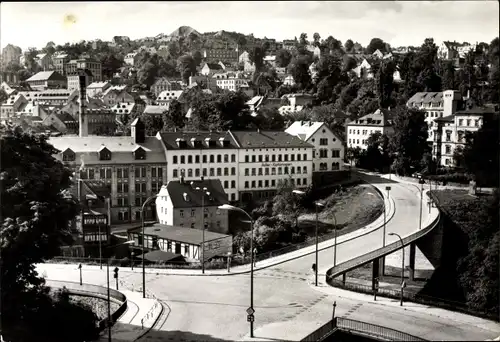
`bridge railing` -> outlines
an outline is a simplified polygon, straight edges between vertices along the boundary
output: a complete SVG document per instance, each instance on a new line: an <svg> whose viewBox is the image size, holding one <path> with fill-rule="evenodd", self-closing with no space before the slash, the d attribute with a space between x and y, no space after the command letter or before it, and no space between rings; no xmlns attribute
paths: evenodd
<svg viewBox="0 0 500 342"><path fill-rule="evenodd" d="M337 323L336 328L342 331L353 332L376 337L384 340L393 341L426 341L426 340L403 332L396 330L373 324L364 322L341 317L336 318Z"/></svg>
<svg viewBox="0 0 500 342"><path fill-rule="evenodd" d="M328 283L334 278L346 272L368 263L376 259L394 252L400 249L402 245L400 241L396 241L379 249L370 252L340 264L328 270L326 274L326 279ZM404 247L417 240L431 231L439 224L441 217L439 211L437 217L433 220L431 224L424 228L402 239Z"/></svg>

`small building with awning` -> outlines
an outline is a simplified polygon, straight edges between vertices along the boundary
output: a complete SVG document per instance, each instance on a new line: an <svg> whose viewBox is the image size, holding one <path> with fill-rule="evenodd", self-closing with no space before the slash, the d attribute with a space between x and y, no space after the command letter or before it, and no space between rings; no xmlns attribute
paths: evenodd
<svg viewBox="0 0 500 342"><path fill-rule="evenodd" d="M189 262L196 262L201 260L201 252L200 247L204 245L205 261L218 257L222 258L227 257L228 253L232 252L232 236L205 230L203 245L203 230L194 228L179 227L161 224L155 224L151 226L144 227L144 245L146 250L153 251L157 250L165 252L169 252L183 257ZM142 248L142 228L133 228L128 231L128 239L135 241L130 247Z"/></svg>

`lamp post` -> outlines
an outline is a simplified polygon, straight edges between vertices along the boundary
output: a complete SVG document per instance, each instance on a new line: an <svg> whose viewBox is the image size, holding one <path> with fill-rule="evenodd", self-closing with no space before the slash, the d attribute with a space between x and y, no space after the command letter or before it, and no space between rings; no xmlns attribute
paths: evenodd
<svg viewBox="0 0 500 342"><path fill-rule="evenodd" d="M147 203L154 199L158 196L158 194L154 194L146 199L141 208L141 218L142 238L142 268L143 288L143 298L146 298L146 287L145 274L145 261L144 257L145 253L145 235L144 228L145 230L144 223L144 209Z"/></svg>
<svg viewBox="0 0 500 342"><path fill-rule="evenodd" d="M111 337L111 319L110 298L110 290L109 269L109 258L106 258L106 263L107 269L106 267L107 283L107 298L108 328L108 342L111 342L112 338ZM136 241L132 240L129 240L129 241L111 246L108 246L104 248L106 249L127 244L132 244Z"/></svg>
<svg viewBox="0 0 500 342"><path fill-rule="evenodd" d="M422 214L423 190L423 184L425 184L424 178L423 180L420 175L419 184L421 185L420 190L420 204L419 221L419 230L421 229L422 225Z"/></svg>
<svg viewBox="0 0 500 342"><path fill-rule="evenodd" d="M254 303L253 296L254 298L253 290L254 276L253 272L254 266L254 260L253 245L254 235L253 228L254 224L253 219L246 211L242 209L228 204L225 204L218 207L220 209L225 210L229 210L238 211L244 214L249 218L251 226L251 237L250 246L251 260L250 283L250 306L247 310L248 318L250 325L250 337L254 338L254 332L253 325L254 319L253 315L255 311L253 307Z"/></svg>
<svg viewBox="0 0 500 342"><path fill-rule="evenodd" d="M205 260L204 256L205 242L205 231L204 214L205 216L204 209L204 202L205 194L209 196L211 192L208 192L206 187L203 187L201 190L200 187L196 187L195 190L200 191L202 191L202 219L201 223L202 233L202 241L201 256L202 274L206 273L205 272Z"/></svg>
<svg viewBox="0 0 500 342"><path fill-rule="evenodd" d="M392 236L397 236L399 239L401 243L402 247L402 260L401 279L401 291L400 306L404 305L403 304L404 278L404 270L405 262L404 264L405 257L404 248L404 244L402 239L400 235L396 233L392 233L392 232L387 235Z"/></svg>

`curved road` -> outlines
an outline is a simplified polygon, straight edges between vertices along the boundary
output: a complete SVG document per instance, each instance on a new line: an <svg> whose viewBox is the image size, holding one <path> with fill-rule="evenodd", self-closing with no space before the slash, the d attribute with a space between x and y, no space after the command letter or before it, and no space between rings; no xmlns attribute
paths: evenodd
<svg viewBox="0 0 500 342"><path fill-rule="evenodd" d="M313 276L310 268L316 257L312 254L256 272L254 276L254 300L256 337L258 331L268 325L282 321L294 321L312 331L321 323L331 318L332 301L337 301L337 315L383 325L397 326L401 330L430 339L453 340L494 338L500 334L469 324L451 324L449 318L408 311L403 308L386 306L364 300L339 298L337 294L343 290L331 289L324 291L310 286ZM245 311L249 304L250 278L248 274L228 276L188 276L156 274L147 274L147 286L158 298L167 302L172 310L161 331L148 333L141 341L163 341L176 330L175 340L207 340L211 338L226 340L238 340L249 334ZM388 184L392 187L390 195L395 201L396 213L387 224L386 232L392 231L404 236L418 229L418 221L420 200L418 187L389 181L372 175L364 175L365 179L383 191ZM382 246L382 229L337 246L337 259L339 263L366 253ZM78 279L78 271L74 265L46 265L39 265L39 271L46 270L47 277L56 280ZM333 247L319 252L319 266L322 273L333 264ZM105 271L98 270L85 271L84 281L104 285L106 280ZM129 284L142 284L141 274L121 271L120 278ZM423 209L422 223L426 222L428 211ZM386 244L394 241L394 237L386 237ZM65 271L54 271L54 267L58 268Z"/></svg>

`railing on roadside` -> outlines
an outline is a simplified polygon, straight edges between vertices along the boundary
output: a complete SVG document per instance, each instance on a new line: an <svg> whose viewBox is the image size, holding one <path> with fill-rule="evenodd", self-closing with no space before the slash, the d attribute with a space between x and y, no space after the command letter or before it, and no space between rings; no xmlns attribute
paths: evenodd
<svg viewBox="0 0 500 342"><path fill-rule="evenodd" d="M336 326L339 330L348 332L352 332L366 335L374 337L379 339L393 341L426 341L426 340L403 332L396 330L373 324L364 322L341 317L337 317L336 320Z"/></svg>
<svg viewBox="0 0 500 342"><path fill-rule="evenodd" d="M327 271L327 281L328 283L334 278L342 274L372 261L376 259L387 255L401 249L401 241L396 241L379 249L370 252L340 264ZM431 224L413 234L402 239L403 241L403 245L406 246L424 236L436 227L439 224L441 216L438 210L438 215Z"/></svg>
<svg viewBox="0 0 500 342"><path fill-rule="evenodd" d="M310 342L323 341L336 332L338 329L335 325L335 321L329 321L319 328L301 340L301 341Z"/></svg>

